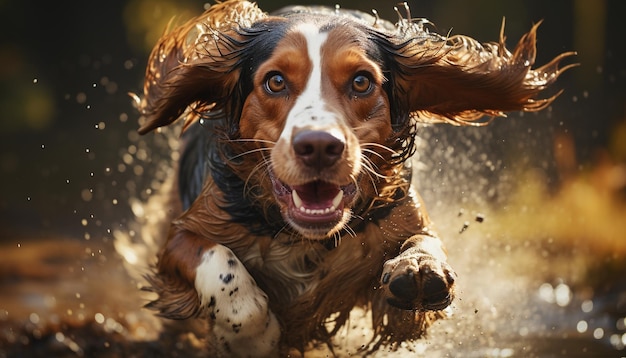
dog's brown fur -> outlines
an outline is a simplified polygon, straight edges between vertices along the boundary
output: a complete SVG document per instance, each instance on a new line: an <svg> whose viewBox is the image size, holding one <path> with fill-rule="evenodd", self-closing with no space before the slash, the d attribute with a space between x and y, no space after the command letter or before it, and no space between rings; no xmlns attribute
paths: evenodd
<svg viewBox="0 0 626 358"><path fill-rule="evenodd" d="M407 161L414 152L415 128L417 121L445 122L457 125L470 125L483 116L502 116L508 111L538 111L549 105L556 96L537 100L538 93L553 83L568 66L559 69L559 61L573 53L562 54L544 66L534 69L537 24L521 39L511 54L505 47L503 34L499 43L480 44L467 36L444 37L424 31L425 23L402 19L395 28L386 22L358 19L348 14L334 15L337 35L327 35L336 42L328 45L327 55L338 54L324 90L337 102L330 107L348 121L341 129L349 147L360 146L363 158L342 157L334 168L321 170L320 178L343 185L353 183L357 189L348 221L320 236L289 226L278 213L287 214L273 193L272 174L294 186L307 181L308 171L291 152L291 143L279 140L280 134L299 91L286 98L270 97L262 90L265 67L282 68L294 88L306 83L307 63L287 60L298 56L298 38L287 34L277 41L278 45L260 64L250 60L275 24L299 19L269 16L247 1L230 0L211 7L208 11L162 37L152 53L148 67L143 98L138 104L143 116L142 134L185 117L187 129L197 119L221 121L219 128L211 133L218 144L213 153L221 169L244 183L239 194L261 219L252 223L235 219L239 208L217 174L208 175L198 199L172 224L167 242L161 250L156 274L150 277L151 288L160 297L149 305L165 317L179 319L210 316L194 286L196 271L204 253L218 245L229 247L269 298L269 309L276 315L281 327L281 347L303 350L310 341L329 342L346 321L351 310L358 306L371 310L375 335L369 349L417 338L452 300L455 275L446 262L445 251L433 229L418 196L411 192ZM351 79L340 75L354 73L356 68L370 71L375 88L359 101L341 97L342 84ZM418 291L410 302L399 300L389 287L389 281L416 271L426 276L416 283ZM355 25L382 54L383 60L369 60L367 51L349 42ZM446 284L446 300L426 305L430 274ZM330 11L314 10L317 17L332 16ZM351 166L360 166L360 176L348 171Z"/></svg>

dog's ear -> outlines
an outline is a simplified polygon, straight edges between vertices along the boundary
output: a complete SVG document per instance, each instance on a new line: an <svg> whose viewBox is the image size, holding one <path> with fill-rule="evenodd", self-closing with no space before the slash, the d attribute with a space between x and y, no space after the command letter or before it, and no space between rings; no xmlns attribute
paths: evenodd
<svg viewBox="0 0 626 358"><path fill-rule="evenodd" d="M226 105L239 79L241 58L238 54L240 43L238 29L249 25L267 16L256 5L244 1L220 3L212 6L203 14L189 21L185 24L162 36L150 55L145 77L143 98L135 97L135 102L142 116L139 133L143 134L159 127L169 125L184 114L188 124L210 109L217 110Z"/></svg>
<svg viewBox="0 0 626 358"><path fill-rule="evenodd" d="M458 125L477 125L482 123L475 121L484 116L502 116L508 111L538 111L549 105L560 93L541 99L537 97L539 93L554 82L561 73L576 65L572 64L559 68L559 64L564 58L576 54L571 52L561 54L542 67L533 69L536 51L536 32L539 24L534 25L529 32L522 37L512 53L506 50L503 24L499 42L482 44L471 38L464 36L443 37L422 29L422 24L414 24L398 31L404 35L396 37L396 45L391 49L393 66L397 66L394 81L394 97L399 97L400 105L415 118L428 122L446 122Z"/></svg>

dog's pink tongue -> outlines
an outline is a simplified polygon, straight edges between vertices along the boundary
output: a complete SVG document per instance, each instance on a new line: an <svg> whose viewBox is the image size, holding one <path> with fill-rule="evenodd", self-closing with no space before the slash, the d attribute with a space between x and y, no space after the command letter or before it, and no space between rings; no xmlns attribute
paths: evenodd
<svg viewBox="0 0 626 358"><path fill-rule="evenodd" d="M328 208L332 203L334 198L336 198L340 190L338 186L333 184L321 181L316 181L302 185L293 187L291 188L296 191L301 200L303 205L307 208Z"/></svg>

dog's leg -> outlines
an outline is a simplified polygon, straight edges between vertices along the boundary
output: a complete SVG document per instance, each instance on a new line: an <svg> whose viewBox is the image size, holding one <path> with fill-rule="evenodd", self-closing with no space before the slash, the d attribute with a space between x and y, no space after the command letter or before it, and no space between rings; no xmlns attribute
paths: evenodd
<svg viewBox="0 0 626 358"><path fill-rule="evenodd" d="M268 307L268 297L258 286L247 270L231 250L221 245L217 245L205 251L201 262L196 271L195 287L200 297L202 306L206 309L212 321L213 332L217 341L218 356L233 357L265 357L277 355L280 336L280 329L277 319Z"/></svg>
<svg viewBox="0 0 626 358"><path fill-rule="evenodd" d="M381 279L382 286L388 303L401 309L425 311L430 310L440 310L446 308L452 301L454 297L454 283L457 275L447 263L447 256L440 239L429 234L418 234L405 241L398 256L385 262Z"/></svg>

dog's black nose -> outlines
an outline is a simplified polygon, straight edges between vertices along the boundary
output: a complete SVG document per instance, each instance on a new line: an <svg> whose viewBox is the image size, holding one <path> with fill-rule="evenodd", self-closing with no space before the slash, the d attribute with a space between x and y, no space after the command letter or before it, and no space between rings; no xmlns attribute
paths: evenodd
<svg viewBox="0 0 626 358"><path fill-rule="evenodd" d="M304 130L295 135L292 143L295 154L302 160L305 165L318 169L322 169L332 166L341 156L345 147L345 142L343 137L339 137L328 132L324 131L308 130Z"/></svg>

